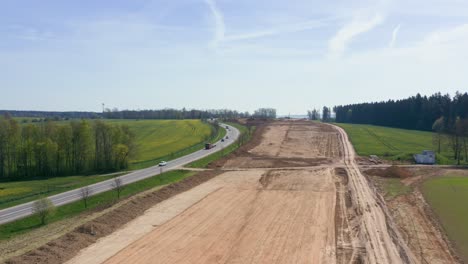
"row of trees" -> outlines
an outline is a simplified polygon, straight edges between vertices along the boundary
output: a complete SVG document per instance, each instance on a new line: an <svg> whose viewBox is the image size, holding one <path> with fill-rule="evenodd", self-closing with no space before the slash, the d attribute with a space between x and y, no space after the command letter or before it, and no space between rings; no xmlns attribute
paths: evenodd
<svg viewBox="0 0 468 264"><path fill-rule="evenodd" d="M0 178L6 178L60 176L65 175L118 170L128 167L128 159L134 151L134 135L127 126L111 125L98 120L91 123L85 120L71 122L64 124L58 124L54 122L49 122L38 124L27 124L21 125L14 119L7 117L0 117Z"/></svg>
<svg viewBox="0 0 468 264"><path fill-rule="evenodd" d="M92 119L101 118L101 114L94 112L87 112L69 111L65 112L55 111L38 111L16 110L0 110L0 116L4 116L4 115L17 117L21 117L36 118L46 118L54 120L75 119Z"/></svg>
<svg viewBox="0 0 468 264"><path fill-rule="evenodd" d="M57 121L62 120L74 119L78 118L95 119L105 118L110 119L203 119L218 118L223 119L252 118L276 118L276 109L270 108L261 108L257 110L252 114L248 112L242 112L234 110L224 109L214 110L180 109L173 109L171 108L155 110L120 110L116 108L112 109L113 110L106 108L103 113L87 112L55 112L33 111L10 111L0 110L0 114L15 117L36 117L32 122L37 122L53 120Z"/></svg>
<svg viewBox="0 0 468 264"><path fill-rule="evenodd" d="M197 119L220 118L227 119L242 118L246 118L251 116L248 112L240 112L233 110L224 109L218 110L198 110L194 109L188 110L184 108L180 110L178 109L145 110L123 110L119 111L118 109L109 110L111 109L106 109L103 114L103 118L116 119Z"/></svg>
<svg viewBox="0 0 468 264"><path fill-rule="evenodd" d="M261 108L256 110L255 110L252 116L254 118L271 119L275 119L276 117L276 109L272 108Z"/></svg>
<svg viewBox="0 0 468 264"><path fill-rule="evenodd" d="M463 118L457 117L452 124L452 122L447 122L446 117L439 117L433 124L432 128L435 133L433 135L433 142L436 150L439 154L445 145L449 145L453 154L453 157L457 162L458 165L463 158L468 163L468 118Z"/></svg>
<svg viewBox="0 0 468 264"><path fill-rule="evenodd" d="M316 109L310 110L308 110L307 115L309 120L321 120L325 122L328 122L332 120L332 113L331 108L324 106L322 110L322 113L320 113L320 111Z"/></svg>
<svg viewBox="0 0 468 264"><path fill-rule="evenodd" d="M435 121L440 117L444 117L445 127L454 126L457 118L466 119L468 114L468 93L457 93L453 98L449 94L444 95L437 93L428 97L418 94L410 98L399 100L389 100L385 102L364 103L340 106L334 107L337 122L346 123L351 123L370 124L400 128L430 131Z"/></svg>

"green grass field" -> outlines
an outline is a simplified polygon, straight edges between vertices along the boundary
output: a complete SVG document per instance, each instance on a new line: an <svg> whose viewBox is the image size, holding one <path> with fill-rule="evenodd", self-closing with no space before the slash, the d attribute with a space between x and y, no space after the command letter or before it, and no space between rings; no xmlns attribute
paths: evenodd
<svg viewBox="0 0 468 264"><path fill-rule="evenodd" d="M48 219L48 223L59 221L63 219L77 215L85 211L92 210L96 208L114 203L116 200L116 192L112 190L90 197L88 203L88 208L85 209L82 201L77 201L57 208L54 214ZM121 194L121 199L125 198L143 191L156 187L173 183L194 175L194 172L188 171L170 171L160 175L145 179L125 186ZM0 241L16 236L41 227L39 218L36 214L13 222L2 225L0 225Z"/></svg>
<svg viewBox="0 0 468 264"><path fill-rule="evenodd" d="M138 169L154 165L162 158L167 159L174 157L182 156L177 152L185 152L181 154L184 155L192 152L197 148L202 148L205 141L211 138L212 129L210 125L200 120L143 120L121 119L99 119L102 121L112 124L123 125L127 125L135 135L136 153L130 160L130 165L131 169ZM60 121L53 121L60 125L66 125L72 121L66 120ZM24 118L14 118L21 123L22 119L29 121L35 118L22 117ZM88 121L91 123L95 120L89 119ZM43 123L34 123L39 125ZM215 136L210 140L214 140Z"/></svg>
<svg viewBox="0 0 468 264"><path fill-rule="evenodd" d="M441 177L428 180L424 183L422 188L425 199L431 206L437 215L441 222L450 239L455 242L456 247L462 256L465 262L468 262L468 181L468 177Z"/></svg>
<svg viewBox="0 0 468 264"><path fill-rule="evenodd" d="M210 125L199 120L112 120L104 120L113 124L123 124L128 125L135 134L135 139L137 148L136 155L132 157L130 163L135 164L147 162L171 155L195 145L202 143L211 136L211 129Z"/></svg>
<svg viewBox="0 0 468 264"><path fill-rule="evenodd" d="M436 150L432 143L433 134L432 132L409 130L385 127L369 125L349 124L338 123L337 125L345 129L357 153L362 156L376 155L383 159L394 160L400 160L413 161L412 155L418 153L424 150ZM441 154L436 154L437 164L455 164L456 162L453 158L448 145L445 145Z"/></svg>

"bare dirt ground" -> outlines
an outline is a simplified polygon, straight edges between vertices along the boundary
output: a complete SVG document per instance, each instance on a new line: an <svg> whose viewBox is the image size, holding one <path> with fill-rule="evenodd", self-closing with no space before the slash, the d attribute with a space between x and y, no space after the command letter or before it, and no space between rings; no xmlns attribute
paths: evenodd
<svg viewBox="0 0 468 264"><path fill-rule="evenodd" d="M161 263L334 263L335 234L333 220L334 216L335 190L333 180L333 171L329 169L316 171L274 171L263 173L257 172L227 172L213 180L211 184L221 181L223 187L212 192L208 196L165 224L150 233L109 259L104 263L152 263L156 260Z"/></svg>
<svg viewBox="0 0 468 264"><path fill-rule="evenodd" d="M328 164L341 163L340 159L342 148L340 147L339 132L324 124L318 124L313 125L309 122L302 121L288 122L283 122L274 122L263 128L262 135L255 146L251 149L234 156L218 165L227 168L271 168L294 167L307 167Z"/></svg>
<svg viewBox="0 0 468 264"><path fill-rule="evenodd" d="M337 245L337 251L340 250L338 256L345 256L338 261L341 263L355 262L376 263L417 263L416 259L399 232L387 210L384 200L371 186L359 169L355 159L356 154L344 130L335 126L339 132L343 145L344 161L346 165L347 181L347 187L341 191L349 194L344 202L347 207L342 205L344 218L341 222L340 229L344 234L338 234Z"/></svg>
<svg viewBox="0 0 468 264"><path fill-rule="evenodd" d="M438 264L459 263L463 262L457 256L449 240L442 229L430 207L425 201L419 189L419 187L424 180L431 177L437 177L441 175L467 175L467 171L450 169L417 167L405 169L400 175L392 173L388 174L386 169L368 170L369 178L379 186L379 190L385 196L385 189L379 185L387 180L382 178L376 179L375 176L397 178L406 186L410 187L409 191L395 197L386 197L386 203L393 218L404 239L411 250L414 254L417 263L433 263Z"/></svg>

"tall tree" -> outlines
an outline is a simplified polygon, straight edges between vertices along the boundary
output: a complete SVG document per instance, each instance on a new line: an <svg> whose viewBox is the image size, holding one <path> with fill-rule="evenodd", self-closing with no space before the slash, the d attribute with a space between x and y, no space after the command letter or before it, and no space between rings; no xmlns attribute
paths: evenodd
<svg viewBox="0 0 468 264"><path fill-rule="evenodd" d="M445 122L444 117L439 117L434 123L432 127L433 131L435 132L433 135L433 142L434 144L437 148L437 152L440 153L441 151L441 145L443 137L443 133L445 132Z"/></svg>
<svg viewBox="0 0 468 264"><path fill-rule="evenodd" d="M324 105L322 112L322 120L323 122L327 122L330 121L331 117L331 112L330 108L329 108L325 106Z"/></svg>
<svg viewBox="0 0 468 264"><path fill-rule="evenodd" d="M72 122L72 157L74 172L79 173L83 172L88 169L89 164L90 160L90 154L92 150L92 139L91 128L89 124L86 120L83 120L79 122Z"/></svg>

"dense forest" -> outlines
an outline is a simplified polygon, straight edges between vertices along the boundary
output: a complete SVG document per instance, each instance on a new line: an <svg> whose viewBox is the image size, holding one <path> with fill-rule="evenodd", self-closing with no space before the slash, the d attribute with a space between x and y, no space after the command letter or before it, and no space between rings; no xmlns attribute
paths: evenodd
<svg viewBox="0 0 468 264"><path fill-rule="evenodd" d="M399 100L390 100L383 102L379 102L355 104L333 107L336 114L336 122L345 123L349 123L368 124L408 129L431 131L435 121L441 117L445 119L445 126L448 128L455 124L457 118L464 119L468 117L468 93L458 93L453 97L439 93L427 97L419 94L410 98Z"/></svg>
<svg viewBox="0 0 468 264"><path fill-rule="evenodd" d="M59 123L50 121L38 124L20 124L9 116L0 117L0 179L9 178L25 178L58 176L87 173L119 170L127 167L129 157L134 149L134 136L127 126L110 125L99 120L91 122L84 120Z"/></svg>
<svg viewBox="0 0 468 264"><path fill-rule="evenodd" d="M66 112L54 111L38 111L16 110L0 110L0 116L6 115L14 117L22 117L33 118L37 120L44 118L53 120L70 119L76 119L81 118L90 119L101 118L102 114L94 112L86 112L70 111Z"/></svg>

